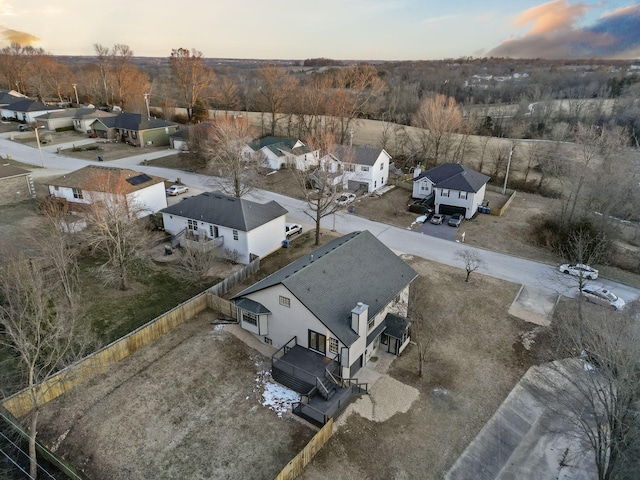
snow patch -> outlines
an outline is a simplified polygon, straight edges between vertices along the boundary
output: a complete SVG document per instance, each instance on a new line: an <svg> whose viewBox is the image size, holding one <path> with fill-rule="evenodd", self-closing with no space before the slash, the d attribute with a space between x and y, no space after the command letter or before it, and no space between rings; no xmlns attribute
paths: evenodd
<svg viewBox="0 0 640 480"><path fill-rule="evenodd" d="M256 386L254 392L258 389L262 389L262 405L271 409L281 418L283 414L290 410L293 403L299 401L299 397L297 393L281 385L271 382L271 374L268 370L258 371L256 378Z"/></svg>

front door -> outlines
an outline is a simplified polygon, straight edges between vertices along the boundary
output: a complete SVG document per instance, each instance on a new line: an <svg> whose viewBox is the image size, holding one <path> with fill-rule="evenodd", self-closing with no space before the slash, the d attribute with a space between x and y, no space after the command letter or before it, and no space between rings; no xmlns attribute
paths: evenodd
<svg viewBox="0 0 640 480"><path fill-rule="evenodd" d="M325 355L326 353L326 336L315 331L309 330L308 337L309 335L308 344L310 349L317 351Z"/></svg>

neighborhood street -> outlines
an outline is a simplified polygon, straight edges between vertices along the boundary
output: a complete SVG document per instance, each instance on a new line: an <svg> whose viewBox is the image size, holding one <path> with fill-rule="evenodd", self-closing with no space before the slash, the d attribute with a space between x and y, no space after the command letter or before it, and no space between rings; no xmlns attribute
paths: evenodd
<svg viewBox="0 0 640 480"><path fill-rule="evenodd" d="M475 249L484 263L479 273L521 284L554 291L567 296L575 296L578 282L575 278L560 274L556 265L549 265L487 250L479 249L462 244L422 234L414 231L371 221L343 210L332 216L323 219L322 226L327 229L333 229L335 220L335 230L344 234L360 230L368 230L390 248L398 253L412 255L449 265L464 268L464 263L456 254L463 249ZM133 156L107 162L100 165L124 167L163 177L173 181L179 177L185 185L198 189L211 190L216 188L217 179L205 175L171 169L140 165L143 161L174 154L175 150L167 149ZM42 158L46 168L37 168L33 173L34 178L49 177L63 174L98 162L76 159L56 154L54 148L42 149ZM275 200L288 210L288 220L302 224L305 231L313 227L313 221L305 212L306 204L302 201L275 193L256 189L246 197L259 202ZM10 155L14 160L37 167L41 166L41 158L37 149L8 140L5 133L0 140L0 156ZM596 282L613 290L628 303L640 297L640 289L599 278Z"/></svg>

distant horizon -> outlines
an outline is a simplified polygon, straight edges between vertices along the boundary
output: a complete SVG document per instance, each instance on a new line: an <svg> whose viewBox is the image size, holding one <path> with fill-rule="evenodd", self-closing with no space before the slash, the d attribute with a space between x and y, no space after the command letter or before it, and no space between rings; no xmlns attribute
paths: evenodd
<svg viewBox="0 0 640 480"><path fill-rule="evenodd" d="M432 61L461 58L562 59L587 59L640 60L640 3L636 0L603 0L596 2L561 0L514 0L506 3L500 0L441 2L429 0L354 0L345 4L339 0L325 0L321 3L305 0L274 0L268 3L253 0L231 3L221 0L183 0L179 5L165 0L113 0L100 6L96 21L92 20L85 1L75 0L39 5L17 0L0 0L0 47L12 42L40 47L54 55L67 56L92 56L95 44L111 47L115 44L127 44L137 57L168 57L172 49L181 48L196 49L208 58L268 60L326 58L342 61L365 59L372 61Z"/></svg>

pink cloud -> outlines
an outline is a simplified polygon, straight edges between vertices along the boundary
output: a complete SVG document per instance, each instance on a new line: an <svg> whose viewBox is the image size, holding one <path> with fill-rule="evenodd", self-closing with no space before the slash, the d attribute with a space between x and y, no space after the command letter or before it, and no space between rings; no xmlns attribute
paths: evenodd
<svg viewBox="0 0 640 480"><path fill-rule="evenodd" d="M516 26L520 26L534 23L529 34L542 34L559 30L569 27L586 14L591 7L584 3L569 4L567 0L553 0L525 11L515 22Z"/></svg>

